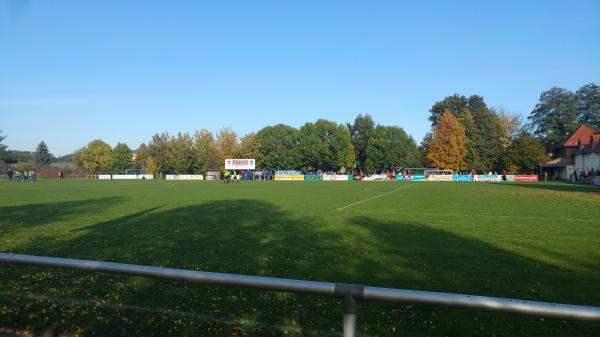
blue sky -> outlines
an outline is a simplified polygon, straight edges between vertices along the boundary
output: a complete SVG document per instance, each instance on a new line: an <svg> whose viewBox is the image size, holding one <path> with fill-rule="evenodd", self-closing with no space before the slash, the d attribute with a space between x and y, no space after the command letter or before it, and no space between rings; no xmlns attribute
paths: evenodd
<svg viewBox="0 0 600 337"><path fill-rule="evenodd" d="M0 126L10 149L31 150L43 139L55 155L67 154L98 137L113 145L122 140L134 148L154 133L188 131L204 128L215 131L228 125L241 135L271 124L284 123L298 127L305 122L325 118L339 122L351 122L358 113L370 113L378 123L401 126L418 141L429 130L428 111L434 102L454 93L482 95L490 106L502 107L512 113L529 114L543 90L558 86L574 90L589 82L600 83L600 2L588 1L403 1L214 1L77 1L0 0Z"/></svg>

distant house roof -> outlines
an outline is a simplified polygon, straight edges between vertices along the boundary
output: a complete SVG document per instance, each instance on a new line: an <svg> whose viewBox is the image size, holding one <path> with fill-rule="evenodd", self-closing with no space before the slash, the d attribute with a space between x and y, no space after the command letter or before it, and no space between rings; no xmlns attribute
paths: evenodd
<svg viewBox="0 0 600 337"><path fill-rule="evenodd" d="M558 168L565 167L568 165L574 165L574 161L573 158L557 158L548 161L542 164L543 169L544 168Z"/></svg>
<svg viewBox="0 0 600 337"><path fill-rule="evenodd" d="M580 127L565 140L557 145L557 147L577 147L581 145L585 145L589 144L592 138L592 135L596 133L596 130L586 124L582 124Z"/></svg>

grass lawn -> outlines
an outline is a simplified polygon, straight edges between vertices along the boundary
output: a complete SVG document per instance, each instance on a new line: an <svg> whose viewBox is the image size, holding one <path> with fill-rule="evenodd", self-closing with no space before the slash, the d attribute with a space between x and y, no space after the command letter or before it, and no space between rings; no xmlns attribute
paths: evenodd
<svg viewBox="0 0 600 337"><path fill-rule="evenodd" d="M210 271L339 282L412 289L464 293L600 306L600 188L560 184L427 183L370 182L250 182L228 185L217 182L116 181L42 181L35 184L0 182L0 251L130 263ZM340 304L336 299L200 285L0 264L0 327L84 335L202 336L259 335L312 336L339 335L341 328ZM381 336L599 336L600 325L460 310L364 302L359 304L358 335Z"/></svg>

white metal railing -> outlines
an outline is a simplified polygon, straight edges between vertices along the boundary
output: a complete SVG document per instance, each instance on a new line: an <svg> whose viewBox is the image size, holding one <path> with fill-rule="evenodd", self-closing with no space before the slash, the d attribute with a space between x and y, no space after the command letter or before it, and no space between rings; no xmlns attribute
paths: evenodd
<svg viewBox="0 0 600 337"><path fill-rule="evenodd" d="M4 253L0 253L0 262L33 266L49 267L73 270L155 278L177 281L186 281L205 284L258 289L262 290L337 297L341 299L343 304L343 337L355 336L356 327L357 301L376 301L439 306L482 310L571 320L600 322L600 307L574 305L460 294L375 287L340 283L320 282L300 280L197 271L108 262Z"/></svg>

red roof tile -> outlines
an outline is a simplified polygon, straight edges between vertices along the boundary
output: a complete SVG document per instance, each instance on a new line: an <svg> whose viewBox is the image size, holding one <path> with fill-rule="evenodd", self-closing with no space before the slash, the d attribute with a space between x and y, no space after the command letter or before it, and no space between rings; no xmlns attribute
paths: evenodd
<svg viewBox="0 0 600 337"><path fill-rule="evenodd" d="M591 140L591 136L597 131L585 124L582 124L574 133L565 140L563 146L565 147L569 147L589 144Z"/></svg>

